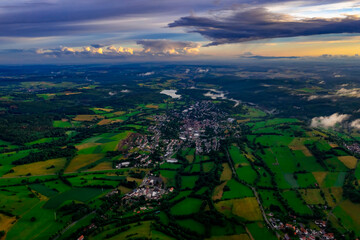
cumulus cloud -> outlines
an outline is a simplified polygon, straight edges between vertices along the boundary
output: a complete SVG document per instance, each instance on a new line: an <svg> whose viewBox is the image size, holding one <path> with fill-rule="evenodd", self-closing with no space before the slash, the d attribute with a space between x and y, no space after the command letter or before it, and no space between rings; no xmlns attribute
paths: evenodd
<svg viewBox="0 0 360 240"><path fill-rule="evenodd" d="M353 121L350 123L350 126L353 128L360 129L360 119L358 119Z"/></svg>
<svg viewBox="0 0 360 240"><path fill-rule="evenodd" d="M334 100L337 96L337 98L342 97L356 98L360 98L360 88L352 88L350 89L342 88L331 94L321 95L312 95L307 98L308 101L319 99L330 99Z"/></svg>
<svg viewBox="0 0 360 240"><path fill-rule="evenodd" d="M326 128L333 127L337 124L339 124L343 122L349 118L351 116L347 114L343 114L335 113L329 116L326 116L314 117L311 122L311 126L314 127L322 127Z"/></svg>
<svg viewBox="0 0 360 240"><path fill-rule="evenodd" d="M89 46L75 47L68 47L64 46L59 48L47 49L39 48L34 51L36 54L43 55L60 57L63 56L107 56L111 57L120 56L124 57L129 56L176 56L195 55L199 53L200 44L192 42L182 41L158 40L140 40L136 43L142 46L142 49L136 49L125 47L117 47L113 45L107 46L99 44L94 44Z"/></svg>
<svg viewBox="0 0 360 240"><path fill-rule="evenodd" d="M360 98L360 88L356 88L348 89L342 88L336 92L336 95L344 97L347 97Z"/></svg>
<svg viewBox="0 0 360 240"><path fill-rule="evenodd" d="M199 53L199 49L201 45L197 43L184 41L180 41L160 40L139 40L136 44L142 45L144 54L145 53L157 55L178 55L193 54L197 54Z"/></svg>
<svg viewBox="0 0 360 240"><path fill-rule="evenodd" d="M98 47L101 45L94 45L90 46L78 47L71 48L73 47L64 47L52 49L38 49L35 51L37 54L48 55L60 56L65 55L76 55L74 56L80 55L84 56L85 55L97 56L101 55L110 56L122 55L124 56L133 54L134 50L130 48L125 48L121 47L117 48L114 46L110 46L106 48L102 47Z"/></svg>
<svg viewBox="0 0 360 240"><path fill-rule="evenodd" d="M349 15L342 18L310 18L296 19L290 15L271 12L265 8L254 8L244 10L238 7L232 10L230 14L228 10L226 13L219 12L211 16L199 17L201 16L194 16L183 17L167 25L172 28L177 27L185 27L191 32L198 33L212 41L208 46L232 43L236 43L263 39L280 38L328 34L351 33L360 33L360 28L358 27L360 23L360 17L353 15Z"/></svg>

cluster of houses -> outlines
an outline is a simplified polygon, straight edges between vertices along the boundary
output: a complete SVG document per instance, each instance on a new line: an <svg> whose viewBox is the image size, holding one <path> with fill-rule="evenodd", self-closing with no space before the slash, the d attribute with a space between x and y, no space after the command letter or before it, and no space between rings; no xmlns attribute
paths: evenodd
<svg viewBox="0 0 360 240"><path fill-rule="evenodd" d="M188 108L184 110L180 113L176 113L178 118L182 119L183 124L180 128L180 139L189 143L195 143L196 147L196 152L201 153L205 152L208 153L212 150L219 150L219 138L221 138L224 130L224 126L221 120L225 115L225 114L215 107L215 105L210 101L202 101L196 103ZM212 136L207 136L210 134L205 131L210 129Z"/></svg>
<svg viewBox="0 0 360 240"><path fill-rule="evenodd" d="M125 196L121 199L130 201L135 200L142 196L144 196L147 201L152 200L159 200L163 195L173 191L174 190L173 188L167 189L163 188L163 182L161 178L151 175L146 177L145 177L143 181L138 188L137 188L130 192L125 195Z"/></svg>
<svg viewBox="0 0 360 240"><path fill-rule="evenodd" d="M316 220L315 223L320 229L321 230L309 229L305 228L305 225L300 223L295 224L285 223L285 224L279 219L275 219L271 213L267 215L269 215L272 218L268 218L270 222L276 230L282 230L280 231L291 230L292 233L293 231L293 236L289 236L289 234L285 234L283 239L288 240L292 239L309 240L331 240L335 239L335 237L333 233L328 233L325 231L326 225L327 227L326 221L320 220Z"/></svg>
<svg viewBox="0 0 360 240"><path fill-rule="evenodd" d="M360 154L360 148L359 144L355 143L354 143L350 145L344 144L344 145L348 150L354 153Z"/></svg>

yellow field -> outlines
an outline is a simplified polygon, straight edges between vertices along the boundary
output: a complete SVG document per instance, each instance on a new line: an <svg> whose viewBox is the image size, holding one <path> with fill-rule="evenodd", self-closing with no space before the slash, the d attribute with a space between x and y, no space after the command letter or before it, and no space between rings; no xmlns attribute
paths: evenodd
<svg viewBox="0 0 360 240"><path fill-rule="evenodd" d="M94 108L94 110L100 111L109 112L113 111L113 109L103 108Z"/></svg>
<svg viewBox="0 0 360 240"><path fill-rule="evenodd" d="M108 239L110 240L127 239L127 236L135 234L137 238L148 239L152 238L151 237L151 221L142 221L140 225L136 224L132 224L130 225L131 227L129 230L122 232L115 236ZM109 231L112 232L113 232L113 230Z"/></svg>
<svg viewBox="0 0 360 240"><path fill-rule="evenodd" d="M223 170L222 174L221 175L220 181L224 181L229 180L232 178L232 172L230 168L228 163L223 163L222 165L224 169Z"/></svg>
<svg viewBox="0 0 360 240"><path fill-rule="evenodd" d="M94 162L104 157L106 155L102 154L81 154L72 159L68 167L66 168L65 172L74 172L81 168Z"/></svg>
<svg viewBox="0 0 360 240"><path fill-rule="evenodd" d="M242 123L250 121L249 117L248 119L238 120L237 119L237 123Z"/></svg>
<svg viewBox="0 0 360 240"><path fill-rule="evenodd" d="M207 238L207 240L222 240L226 239L231 240L250 240L250 237L246 234L238 234L240 235L235 235L219 236L214 236L210 238Z"/></svg>
<svg viewBox="0 0 360 240"><path fill-rule="evenodd" d="M317 130L313 130L312 132L316 135L318 135L324 137L328 137L328 135L325 135L327 134L321 132Z"/></svg>
<svg viewBox="0 0 360 240"><path fill-rule="evenodd" d="M74 146L79 150L85 149L87 148L94 147L102 144L100 143L85 143L81 144Z"/></svg>
<svg viewBox="0 0 360 240"><path fill-rule="evenodd" d="M116 120L104 119L97 123L99 125L105 125L119 122L123 122L125 120L118 119Z"/></svg>
<svg viewBox="0 0 360 240"><path fill-rule="evenodd" d="M360 213L359 215L360 209L360 204L355 204L350 201L350 200L346 200L341 203L340 202L340 207L349 215L354 223L355 226L358 226L358 232L360 229Z"/></svg>
<svg viewBox="0 0 360 240"><path fill-rule="evenodd" d="M262 216L258 203L255 197L247 197L249 198L238 199L234 199L230 200L222 201L215 203L215 208L220 212L229 217L234 216L232 215L238 216L245 219L249 221L258 221L263 219Z"/></svg>
<svg viewBox="0 0 360 240"><path fill-rule="evenodd" d="M133 190L128 188L127 188L123 186L119 186L118 189L119 190L120 190L122 194L125 194Z"/></svg>
<svg viewBox="0 0 360 240"><path fill-rule="evenodd" d="M334 143L329 143L329 145L333 148L339 147L338 144Z"/></svg>
<svg viewBox="0 0 360 240"><path fill-rule="evenodd" d="M123 115L127 112L123 111L116 111L118 112L114 112L114 114L120 116L118 115Z"/></svg>
<svg viewBox="0 0 360 240"><path fill-rule="evenodd" d="M157 109L160 107L158 105L150 104L149 104L144 107L148 108L153 109Z"/></svg>
<svg viewBox="0 0 360 240"><path fill-rule="evenodd" d="M233 208L232 210L233 214L243 218L250 221L255 221L262 220L262 215L257 201L255 197L247 197L249 198L237 199L233 200Z"/></svg>
<svg viewBox="0 0 360 240"><path fill-rule="evenodd" d="M78 115L74 118L73 119L73 120L78 121L92 121L96 119L100 119L104 118L104 116L98 115Z"/></svg>
<svg viewBox="0 0 360 240"><path fill-rule="evenodd" d="M312 172L313 175L316 180L321 187L322 185L324 180L327 174L327 172Z"/></svg>
<svg viewBox="0 0 360 240"><path fill-rule="evenodd" d="M218 200L222 198L223 193L223 189L227 183L227 181L225 181L225 182L215 187L214 192L212 198L214 200Z"/></svg>
<svg viewBox="0 0 360 240"><path fill-rule="evenodd" d="M350 169L355 169L357 164L357 159L355 157L351 156L341 156L337 158L344 164L344 165Z"/></svg>
<svg viewBox="0 0 360 240"><path fill-rule="evenodd" d="M303 138L296 138L289 144L289 148L293 150L301 150L304 154L304 155L308 157L312 156L311 152L308 149L303 143L305 139Z"/></svg>
<svg viewBox="0 0 360 240"><path fill-rule="evenodd" d="M103 162L90 169L87 171L94 171L109 170L113 169L112 167L112 163L110 162Z"/></svg>
<svg viewBox="0 0 360 240"><path fill-rule="evenodd" d="M324 193L326 201L328 202L329 206L334 207L335 207L337 203L339 203L342 199L342 197L343 191L341 187L331 187L333 188L328 188L322 189ZM335 202L334 202L332 197L330 196L333 195L335 199Z"/></svg>
<svg viewBox="0 0 360 240"><path fill-rule="evenodd" d="M310 205L325 204L325 202L323 198L321 197L320 193L320 189L303 189L299 190L303 199L304 199L306 203Z"/></svg>
<svg viewBox="0 0 360 240"><path fill-rule="evenodd" d="M106 125L112 123L112 120L108 119L105 119L101 120L101 121L96 124L98 125Z"/></svg>
<svg viewBox="0 0 360 240"><path fill-rule="evenodd" d="M4 176L8 177L26 175L30 173L33 175L42 175L53 174L57 172L65 166L66 160L65 158L61 158L57 159L52 159L50 160L37 162L13 167L14 172L4 175ZM54 166L53 169L49 167Z"/></svg>
<svg viewBox="0 0 360 240"><path fill-rule="evenodd" d="M11 228L13 224L16 220L16 218L15 217L11 217L4 215L0 213L0 231L4 231L6 232Z"/></svg>
<svg viewBox="0 0 360 240"><path fill-rule="evenodd" d="M192 155L186 155L185 157L188 161L190 164L194 161L194 156Z"/></svg>
<svg viewBox="0 0 360 240"><path fill-rule="evenodd" d="M128 181L134 181L138 183L139 184L141 184L143 180L141 179L130 177L128 175L127 180Z"/></svg>
<svg viewBox="0 0 360 240"><path fill-rule="evenodd" d="M63 92L65 93L61 93L67 96L72 95L80 94L83 92Z"/></svg>

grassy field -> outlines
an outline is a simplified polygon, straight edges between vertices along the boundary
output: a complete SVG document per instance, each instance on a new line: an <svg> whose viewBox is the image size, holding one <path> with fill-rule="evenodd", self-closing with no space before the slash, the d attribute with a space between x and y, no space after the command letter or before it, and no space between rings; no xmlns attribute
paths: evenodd
<svg viewBox="0 0 360 240"><path fill-rule="evenodd" d="M355 157L351 156L341 156L337 158L348 168L351 169L355 169L357 164L357 159Z"/></svg>
<svg viewBox="0 0 360 240"><path fill-rule="evenodd" d="M253 169L251 166L239 166L236 170L237 175L239 178L239 179L251 184L253 184L258 175L257 174Z"/></svg>
<svg viewBox="0 0 360 240"><path fill-rule="evenodd" d="M290 191L284 191L282 194L282 195L289 205L296 213L301 214L312 214L312 212L310 208L303 202L301 198L298 197L295 191L288 190Z"/></svg>
<svg viewBox="0 0 360 240"><path fill-rule="evenodd" d="M0 191L0 209L7 212L11 213L14 215L21 216L39 202L39 199L33 196L32 197L32 192L28 190L29 189L25 186L16 186L12 187L6 188L6 191Z"/></svg>
<svg viewBox="0 0 360 240"><path fill-rule="evenodd" d="M249 163L248 161L242 153L238 147L234 146L230 146L229 148L229 152L231 157L235 164L248 165Z"/></svg>
<svg viewBox="0 0 360 240"><path fill-rule="evenodd" d="M13 225L16 221L16 217L10 217L0 213L0 231L3 231L8 232L9 230Z"/></svg>
<svg viewBox="0 0 360 240"><path fill-rule="evenodd" d="M321 190L319 189L301 189L300 192L302 197L306 203L307 204L312 205L325 204L325 200L323 198L320 193Z"/></svg>
<svg viewBox="0 0 360 240"><path fill-rule="evenodd" d="M304 188L315 187L316 181L313 175L314 174L308 173L299 173L301 174L296 174L298 185L301 187L299 188Z"/></svg>
<svg viewBox="0 0 360 240"><path fill-rule="evenodd" d="M43 175L54 174L64 167L67 159L61 158L58 159L54 159L45 161L38 162L22 165L16 166L11 169L14 171L3 176L7 177L24 176L30 173L32 175Z"/></svg>
<svg viewBox="0 0 360 240"><path fill-rule="evenodd" d="M195 184L199 177L197 176L182 176L181 179L182 179L181 183L182 189L190 188L191 190L195 185Z"/></svg>
<svg viewBox="0 0 360 240"><path fill-rule="evenodd" d="M102 162L98 164L95 167L91 168L89 168L89 171L96 171L109 170L113 169L112 164L111 162Z"/></svg>
<svg viewBox="0 0 360 240"><path fill-rule="evenodd" d="M177 196L170 200L171 202L176 201L183 197L187 197L192 191L190 190L186 190L184 191L180 191L180 192Z"/></svg>
<svg viewBox="0 0 360 240"><path fill-rule="evenodd" d="M355 204L350 201L351 200L346 200L339 204L340 205L336 207L335 208L333 212L334 214L345 227L345 228L353 230L356 234L356 235L360 235L360 214L359 216L360 208L360 204Z"/></svg>
<svg viewBox="0 0 360 240"><path fill-rule="evenodd" d="M70 200L74 200L84 202L86 202L99 195L103 193L104 192L100 189L94 188L72 188L72 189L60 194L53 197L48 200L44 206L44 208L49 209L55 209L59 207L60 205L66 201Z"/></svg>
<svg viewBox="0 0 360 240"><path fill-rule="evenodd" d="M53 127L58 128L71 128L72 126L72 124L66 119L62 120L57 120L53 122Z"/></svg>
<svg viewBox="0 0 360 240"><path fill-rule="evenodd" d="M10 170L13 166L11 165L13 161L14 161L27 156L31 153L31 150L22 150L24 151L14 152L4 153L0 154L0 164L1 162L0 171L0 177L2 176Z"/></svg>
<svg viewBox="0 0 360 240"><path fill-rule="evenodd" d="M215 165L214 162L204 162L206 163L202 163L203 169L204 172L208 172L212 170L212 169Z"/></svg>
<svg viewBox="0 0 360 240"><path fill-rule="evenodd" d="M160 170L160 176L167 185L168 186L175 186L175 177L177 173L176 171L168 170Z"/></svg>
<svg viewBox="0 0 360 240"><path fill-rule="evenodd" d="M100 115L78 115L72 119L75 121L93 121L95 120L104 118L104 116Z"/></svg>
<svg viewBox="0 0 360 240"><path fill-rule="evenodd" d="M262 204L262 205L265 209L269 209L271 205L282 207L282 205L277 198L274 193L275 193L275 191L269 190L259 190L258 192L261 198Z"/></svg>
<svg viewBox="0 0 360 240"><path fill-rule="evenodd" d="M48 143L52 142L59 139L60 138L55 137L53 138L43 138L30 142L24 144L27 146L29 146L37 144Z"/></svg>
<svg viewBox="0 0 360 240"><path fill-rule="evenodd" d="M267 228L263 222L256 222L254 223L248 224L246 225L250 232L252 236L255 240L259 239L260 240L264 239L269 240L275 240L277 239L275 235Z"/></svg>
<svg viewBox="0 0 360 240"><path fill-rule="evenodd" d="M232 177L232 172L230 167L228 163L224 163L222 164L223 170L223 171L220 178L220 181L226 181L231 179Z"/></svg>
<svg viewBox="0 0 360 240"><path fill-rule="evenodd" d="M42 184L31 184L29 187L33 190L47 197L51 197L57 195L58 193L58 192L53 190Z"/></svg>
<svg viewBox="0 0 360 240"><path fill-rule="evenodd" d="M55 221L54 216L54 212L51 210L42 207L45 202L40 202L40 203L29 209L22 217L10 230L7 235L7 239L11 240L20 239L47 239L54 233L63 228L67 219L63 218L63 223ZM31 221L32 216L37 220Z"/></svg>
<svg viewBox="0 0 360 240"><path fill-rule="evenodd" d="M94 236L90 236L88 239L92 240L103 239L117 240L120 239L130 239L126 236L133 236L137 238L144 238L146 239L151 238L151 223L150 221L146 221L142 222L142 221L138 223L140 224L135 223L133 224L129 224L130 228L129 230L120 233L108 239L105 235L114 233L117 229L114 227L109 228L111 229L107 229L99 234Z"/></svg>
<svg viewBox="0 0 360 240"><path fill-rule="evenodd" d="M222 198L223 194L223 188L226 186L227 182L228 181L224 181L223 183L215 187L212 197L213 200L220 200Z"/></svg>
<svg viewBox="0 0 360 240"><path fill-rule="evenodd" d="M222 200L233 199L237 198L252 197L253 195L253 193L250 188L234 180L229 180L226 185L227 186L230 188L230 191L225 191L223 194Z"/></svg>
<svg viewBox="0 0 360 240"><path fill-rule="evenodd" d="M202 200L193 198L185 198L187 199L183 200L175 205L171 208L170 213L174 215L186 215L196 213L200 210L200 207L202 203Z"/></svg>
<svg viewBox="0 0 360 240"><path fill-rule="evenodd" d="M220 212L224 214L229 217L233 216L237 216L247 221L261 221L262 219L262 215L258 204L256 198L252 197L247 197L249 198L236 199L221 201L215 204L216 209Z"/></svg>
<svg viewBox="0 0 360 240"><path fill-rule="evenodd" d="M205 233L205 229L204 225L192 219L185 219L183 220L178 220L177 223L184 228L188 229L199 234L203 234Z"/></svg>
<svg viewBox="0 0 360 240"><path fill-rule="evenodd" d="M106 155L102 154L81 154L72 159L69 165L66 169L65 172L74 172L78 170L83 167L84 167L101 159Z"/></svg>

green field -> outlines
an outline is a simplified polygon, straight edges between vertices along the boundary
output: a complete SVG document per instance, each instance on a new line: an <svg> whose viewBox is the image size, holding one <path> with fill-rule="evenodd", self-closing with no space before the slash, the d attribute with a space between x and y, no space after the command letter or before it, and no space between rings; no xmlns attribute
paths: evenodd
<svg viewBox="0 0 360 240"><path fill-rule="evenodd" d="M226 185L227 186L229 187L230 191L224 191L223 195L222 200L231 199L241 198L248 197L252 197L253 195L253 193L251 189L244 185L232 179L233 180L228 181Z"/></svg>
<svg viewBox="0 0 360 240"><path fill-rule="evenodd" d="M182 176L181 179L182 179L181 182L182 189L185 189L190 188L190 189L194 188L195 184L199 177L197 176Z"/></svg>
<svg viewBox="0 0 360 240"><path fill-rule="evenodd" d="M194 198L187 198L176 204L171 208L170 213L174 215L186 215L193 214L199 212L201 204L202 204L202 200Z"/></svg>
<svg viewBox="0 0 360 240"><path fill-rule="evenodd" d="M204 225L192 219L186 219L184 220L178 220L177 223L182 227L190 230L199 234L203 234L205 233L205 229Z"/></svg>
<svg viewBox="0 0 360 240"><path fill-rule="evenodd" d="M49 199L44 206L44 208L49 209L55 209L57 208L66 201L70 200L74 200L84 202L86 202L99 195L103 193L103 189L91 188L72 188L72 189L55 196Z"/></svg>
<svg viewBox="0 0 360 240"><path fill-rule="evenodd" d="M256 222L254 223L248 224L246 225L254 239L258 239L260 240L264 239L269 240L275 240L277 239L275 235L265 226L263 222Z"/></svg>
<svg viewBox="0 0 360 240"><path fill-rule="evenodd" d="M286 191L282 192L282 195L292 209L298 214L302 214L311 215L312 213L311 209L304 203L301 197L299 197L295 191L289 190L290 191Z"/></svg>

